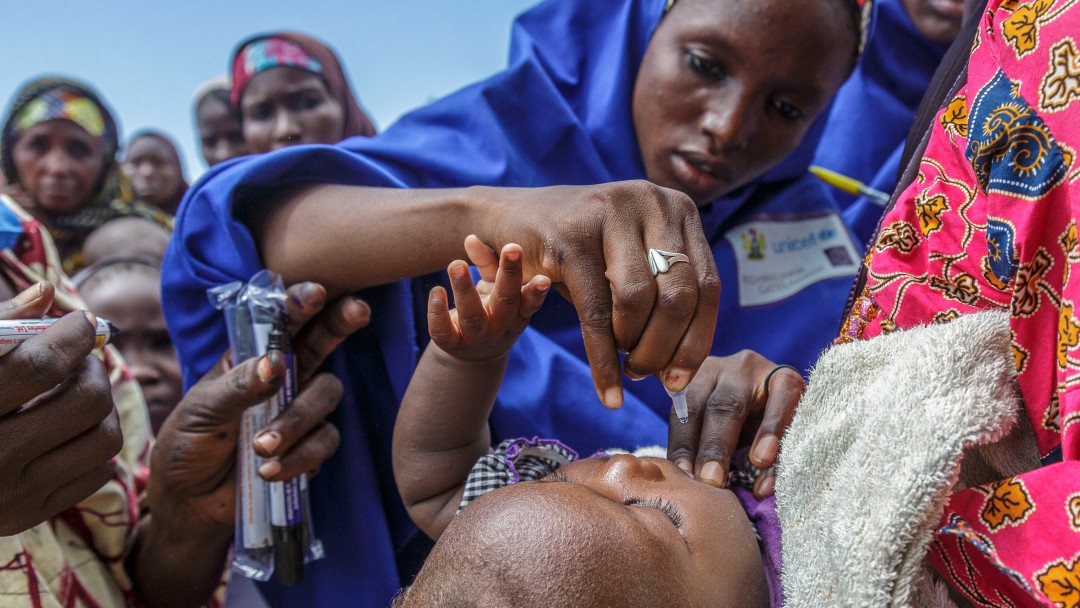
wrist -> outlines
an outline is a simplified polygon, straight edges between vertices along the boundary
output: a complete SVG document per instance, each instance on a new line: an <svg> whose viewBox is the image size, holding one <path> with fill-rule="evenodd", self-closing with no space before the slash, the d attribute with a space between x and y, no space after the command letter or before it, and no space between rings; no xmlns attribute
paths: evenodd
<svg viewBox="0 0 1080 608"><path fill-rule="evenodd" d="M493 356L467 358L445 351L433 341L428 345L433 358L441 367L457 370L468 370L485 371L504 367L508 361L508 350Z"/></svg>

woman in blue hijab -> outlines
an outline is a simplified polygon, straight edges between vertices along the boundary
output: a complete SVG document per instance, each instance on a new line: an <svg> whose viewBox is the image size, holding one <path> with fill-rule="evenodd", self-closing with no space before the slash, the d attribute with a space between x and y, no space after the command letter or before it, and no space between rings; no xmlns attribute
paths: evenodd
<svg viewBox="0 0 1080 608"><path fill-rule="evenodd" d="M188 193L163 270L164 308L189 383L207 370L227 344L224 323L205 301L206 288L247 278L265 266L282 273L288 283L302 278L320 281L335 295L360 290L376 322L347 340L327 365L345 384L345 398L331 419L342 433L341 452L311 481L314 518L327 555L298 587L266 589L271 603L384 605L414 570L426 546L401 508L390 470L390 436L396 409L423 341L424 281L398 280L432 273L463 253L461 243L472 232L496 250L511 239L525 247L525 269L564 284L584 321L567 305L555 307L515 355L525 371L508 381L493 423L497 437L529 433L562 437L579 450L663 442L670 401L656 382L634 384L631 390L661 395L645 399L621 392L616 348L630 350L622 366L631 377L661 372L670 388L684 387L705 356L755 346L769 358L805 367L832 336L859 256L821 185L805 176L818 117L855 62L859 16L854 0L735 2L731 0L549 0L517 18L508 68L494 76L410 114L375 138L352 138L336 146L301 146L216 166ZM645 261L649 247L688 254L691 264L677 264L653 279ZM725 290L718 322L716 256ZM594 382L602 402L621 411L605 412L589 395Z"/></svg>

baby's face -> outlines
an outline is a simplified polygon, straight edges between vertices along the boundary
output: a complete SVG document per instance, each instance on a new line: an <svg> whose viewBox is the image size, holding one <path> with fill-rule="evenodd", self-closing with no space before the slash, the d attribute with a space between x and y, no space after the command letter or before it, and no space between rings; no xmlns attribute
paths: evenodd
<svg viewBox="0 0 1080 608"><path fill-rule="evenodd" d="M459 598L471 605L570 605L581 608L656 606L679 607L752 608L770 605L759 549L747 517L733 493L699 483L667 460L622 455L609 458L592 458L574 462L542 480L515 484L481 495L451 522L431 553L410 592L418 606L430 604L430 597Z"/></svg>
<svg viewBox="0 0 1080 608"><path fill-rule="evenodd" d="M667 460L619 455L607 459L593 458L573 462L541 481L522 485L521 491L557 494L564 510L578 511L583 519L593 522L591 532L623 538L625 551L641 552L645 566L666 574L662 577L687 595L690 605L752 605L765 589L759 548L744 510L732 492L715 488L699 482Z"/></svg>

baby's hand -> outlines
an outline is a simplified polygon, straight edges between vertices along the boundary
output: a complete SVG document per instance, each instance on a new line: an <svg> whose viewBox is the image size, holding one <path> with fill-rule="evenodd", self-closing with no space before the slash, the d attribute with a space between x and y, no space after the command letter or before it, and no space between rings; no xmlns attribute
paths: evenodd
<svg viewBox="0 0 1080 608"><path fill-rule="evenodd" d="M459 359L474 361L493 359L505 355L527 325L531 317L541 306L551 286L550 279L539 274L522 287L522 248L512 243L504 246L493 284L482 280L480 287L474 286L467 264L461 260L452 261L447 270L455 297L456 309L449 311L445 290L440 287L434 288L429 295L428 310L429 334L437 347ZM472 248L466 247L473 259Z"/></svg>

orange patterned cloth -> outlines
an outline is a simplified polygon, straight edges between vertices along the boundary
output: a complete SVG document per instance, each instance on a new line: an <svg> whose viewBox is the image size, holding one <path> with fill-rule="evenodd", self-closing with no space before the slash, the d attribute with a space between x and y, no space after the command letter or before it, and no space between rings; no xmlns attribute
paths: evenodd
<svg viewBox="0 0 1080 608"><path fill-rule="evenodd" d="M116 473L113 479L92 496L47 522L15 536L0 538L0 606L64 607L122 606L134 604L133 589L123 566L140 516L139 496L145 486L151 437L145 403L138 385L112 345L98 351L108 370L124 437L124 448L116 458ZM56 296L50 316L58 316L73 310L86 308L66 276L62 273L58 253L50 237L37 222L8 197L0 195L0 213L13 213L22 225L23 235L11 249L0 249L0 272L18 291L45 279L56 287Z"/></svg>
<svg viewBox="0 0 1080 608"><path fill-rule="evenodd" d="M839 342L866 338L915 325L942 321L983 309L998 308L1010 311L1014 357L1026 411L1035 435L1043 467L997 483L956 492L950 500L927 559L977 606L1080 606L1080 408L1080 276L1077 219L1080 213L1080 61L1080 0L990 0L971 51L966 83L937 115L917 177L883 219L878 238L867 256L866 282L846 320Z"/></svg>

